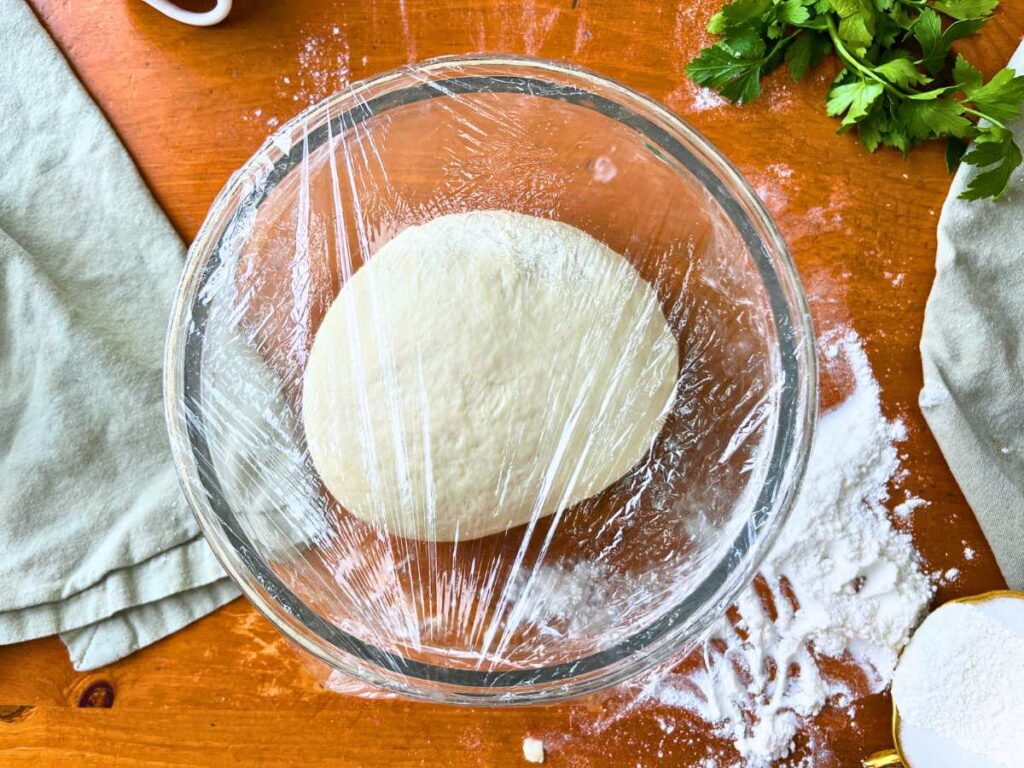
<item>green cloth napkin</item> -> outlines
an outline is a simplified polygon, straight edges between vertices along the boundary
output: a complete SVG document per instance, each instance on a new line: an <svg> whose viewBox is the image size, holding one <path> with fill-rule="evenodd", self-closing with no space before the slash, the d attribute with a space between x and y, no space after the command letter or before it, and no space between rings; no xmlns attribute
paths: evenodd
<svg viewBox="0 0 1024 768"><path fill-rule="evenodd" d="M974 511L1011 589L1024 590L1024 173L1017 172L1005 197L999 201L964 201L956 199L978 171L966 165L958 170L939 222L935 281L928 301L921 344L925 382L919 398L920 407L970 505ZM1009 62L1018 73L1024 72L1024 44ZM1019 145L1024 146L1024 120L1012 126Z"/></svg>
<svg viewBox="0 0 1024 768"><path fill-rule="evenodd" d="M0 363L0 643L11 643L59 632L77 669L90 669L113 661L174 631L237 596L236 588L226 579L185 504L171 460L162 415L161 392L162 349L169 310L184 255L183 244L153 200L120 142L23 0L0 0Z"/></svg>

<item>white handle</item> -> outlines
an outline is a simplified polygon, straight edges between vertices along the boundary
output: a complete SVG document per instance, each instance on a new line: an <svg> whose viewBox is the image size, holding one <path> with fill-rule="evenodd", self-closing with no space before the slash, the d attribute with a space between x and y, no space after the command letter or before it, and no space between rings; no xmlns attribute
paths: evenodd
<svg viewBox="0 0 1024 768"><path fill-rule="evenodd" d="M143 0L148 4L160 12L177 21L194 26L211 26L219 23L225 19L231 10L233 0L217 0L216 6L208 12L193 12L184 10L168 0Z"/></svg>

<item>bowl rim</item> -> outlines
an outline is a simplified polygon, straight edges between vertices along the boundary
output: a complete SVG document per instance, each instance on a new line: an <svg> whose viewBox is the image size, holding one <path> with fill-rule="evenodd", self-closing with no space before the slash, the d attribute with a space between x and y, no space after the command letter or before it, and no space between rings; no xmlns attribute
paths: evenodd
<svg viewBox="0 0 1024 768"><path fill-rule="evenodd" d="M817 416L818 377L814 330L806 299L790 252L764 204L731 162L694 128L659 103L618 82L575 65L526 56L479 54L440 57L388 71L356 83L304 110L278 128L229 180L217 195L189 251L171 312L164 358L164 414L179 479L200 528L223 567L259 611L289 639L336 670L374 686L427 701L481 705L538 704L573 698L620 683L675 655L719 618L751 581L787 519L806 469ZM613 105L682 150L683 156L669 153L710 190L744 238L761 273L780 346L780 413L769 467L749 519L727 553L682 602L624 640L572 662L509 671L485 672L422 662L380 649L344 632L312 611L280 581L237 525L232 526L213 471L205 438L185 402L199 403L198 375L190 383L186 371L200 368L202 353L201 332L198 349L188 346L203 283L239 208L226 205L244 189L247 173L268 160L273 147L280 156L270 173L272 183L258 193L257 207L303 158L321 130L326 141L332 124L348 129L377 114L374 99L432 87L438 93L383 105L387 109L464 89L463 93L519 93L579 103ZM321 110L328 116L294 145L290 137ZM391 92L388 87L406 78L421 78L413 85ZM482 79L506 89L474 90ZM597 108L606 116L637 130L637 126ZM707 595L703 591L712 576L719 578ZM534 90L543 86L554 87L553 95ZM503 74L470 74L498 68ZM551 73L551 80L540 79L536 72ZM449 78L431 79L450 69ZM614 100L595 92L610 92ZM774 466L778 478L769 481Z"/></svg>

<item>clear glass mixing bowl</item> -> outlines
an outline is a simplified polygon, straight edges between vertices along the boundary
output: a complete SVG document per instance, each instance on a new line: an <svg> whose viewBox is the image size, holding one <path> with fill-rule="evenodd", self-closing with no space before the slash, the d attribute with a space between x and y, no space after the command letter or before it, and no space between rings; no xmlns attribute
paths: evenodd
<svg viewBox="0 0 1024 768"><path fill-rule="evenodd" d="M288 638L338 671L406 696L442 702L521 704L566 699L622 681L688 648L750 580L786 517L804 469L815 419L817 383L812 327L799 281L781 236L748 183L702 136L658 104L614 82L576 68L535 59L471 57L439 59L363 81L307 110L277 131L221 191L192 247L173 309L166 354L166 411L173 452L187 497L212 547L243 592ZM301 430L301 380L317 324L345 281L402 229L443 214L478 209L506 209L571 223L624 255L655 290L678 344L681 368L674 407L647 457L622 480L565 512L481 539L451 542L414 541L390 535L349 515L321 484Z"/></svg>

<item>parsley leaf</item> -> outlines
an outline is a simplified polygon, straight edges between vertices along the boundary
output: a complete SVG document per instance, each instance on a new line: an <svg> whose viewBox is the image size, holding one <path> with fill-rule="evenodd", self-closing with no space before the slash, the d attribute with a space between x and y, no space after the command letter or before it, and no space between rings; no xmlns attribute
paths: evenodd
<svg viewBox="0 0 1024 768"><path fill-rule="evenodd" d="M997 199L1004 194L1008 186L1011 175L1022 163L1022 154L1009 131L993 126L978 137L970 151L963 156L962 161L983 170L972 178L967 187L959 196L962 200L975 200L991 197Z"/></svg>
<svg viewBox="0 0 1024 768"><path fill-rule="evenodd" d="M831 51L831 42L827 36L808 30L803 30L795 39L785 52L785 59L792 77L798 81L802 80L810 70L819 66L824 56Z"/></svg>
<svg viewBox="0 0 1024 768"><path fill-rule="evenodd" d="M875 72L894 85L901 87L931 83L933 79L918 71L913 62L907 57L898 57L875 67Z"/></svg>
<svg viewBox="0 0 1024 768"><path fill-rule="evenodd" d="M974 34L986 24L987 18L974 18L953 22L943 32L941 16L930 8L925 7L912 25L911 32L913 37L921 47L921 58L919 62L931 75L938 75L946 65L953 42L964 37Z"/></svg>
<svg viewBox="0 0 1024 768"><path fill-rule="evenodd" d="M946 42L951 43L959 39L978 33L988 20L986 16L985 17L971 18L953 22L943 33L943 37Z"/></svg>
<svg viewBox="0 0 1024 768"><path fill-rule="evenodd" d="M786 0L780 6L777 14L779 21L795 26L799 26L810 20L811 16L811 12L805 5L802 0Z"/></svg>
<svg viewBox="0 0 1024 768"><path fill-rule="evenodd" d="M935 9L957 20L974 19L990 16L999 4L999 0L937 0L934 4Z"/></svg>
<svg viewBox="0 0 1024 768"><path fill-rule="evenodd" d="M881 145L890 126L891 121L886 106L876 105L866 116L857 123L857 135L862 145L870 152L874 152Z"/></svg>
<svg viewBox="0 0 1024 768"><path fill-rule="evenodd" d="M884 91L883 84L861 80L850 83L833 86L829 93L826 108L827 114L832 117L836 117L846 114L841 125L846 126L852 125L867 115L876 101L880 98Z"/></svg>
<svg viewBox="0 0 1024 768"><path fill-rule="evenodd" d="M876 12L870 0L831 0L832 5L840 18L838 29L838 36L851 50L856 55L863 56L874 41L876 18Z"/></svg>
<svg viewBox="0 0 1024 768"><path fill-rule="evenodd" d="M963 88L967 94L979 88L983 85L983 77L982 72L961 55L957 55L953 70L953 78L955 83Z"/></svg>
<svg viewBox="0 0 1024 768"><path fill-rule="evenodd" d="M957 170L968 147L967 142L954 138L950 138L947 142L945 152L945 159L948 172L952 174Z"/></svg>
<svg viewBox="0 0 1024 768"><path fill-rule="evenodd" d="M932 74L937 74L944 65L949 53L949 47L943 37L941 19L938 13L927 7L920 15L912 27L912 33L922 50L921 64Z"/></svg>
<svg viewBox="0 0 1024 768"><path fill-rule="evenodd" d="M755 99L760 93L760 81L763 67L770 61L765 57L767 46L752 30L747 30L742 34L738 34L703 51L700 57L688 65L687 73L696 83L716 89L729 100L738 103L746 103Z"/></svg>
<svg viewBox="0 0 1024 768"><path fill-rule="evenodd" d="M709 33L720 34L758 19L772 7L772 0L734 0L722 8L720 12L714 16L708 26Z"/></svg>
<svg viewBox="0 0 1024 768"><path fill-rule="evenodd" d="M899 108L900 118L906 126L909 135L916 143L927 139L948 136L962 139L970 137L974 129L974 124L964 116L965 108L957 102L943 99L931 101L904 101Z"/></svg>
<svg viewBox="0 0 1024 768"><path fill-rule="evenodd" d="M1006 68L997 73L988 83L980 86L973 80L969 83L963 83L968 100L973 102L975 109L994 121L1009 121L1021 115L1021 104L1024 99L1024 76L1016 76L1012 69Z"/></svg>

